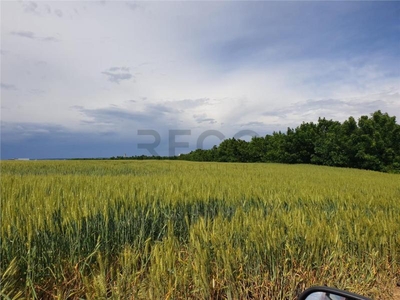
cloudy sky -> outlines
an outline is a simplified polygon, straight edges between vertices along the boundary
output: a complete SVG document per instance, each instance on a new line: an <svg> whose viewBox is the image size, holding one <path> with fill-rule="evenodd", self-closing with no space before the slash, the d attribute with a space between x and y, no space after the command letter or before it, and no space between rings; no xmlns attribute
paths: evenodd
<svg viewBox="0 0 400 300"><path fill-rule="evenodd" d="M296 126L305 121L316 121L321 117L342 121L352 115L356 118L380 110L400 119L400 2L219 2L168 2L16 1L1 2L1 158L23 157L38 158L102 157L149 154L142 144L153 143L158 134L155 150L158 155L179 154L194 149L201 134L207 130L219 132L219 137L210 136L205 139L205 148L219 143L221 137L230 137L252 132L262 135ZM139 130L152 130L150 134Z"/></svg>

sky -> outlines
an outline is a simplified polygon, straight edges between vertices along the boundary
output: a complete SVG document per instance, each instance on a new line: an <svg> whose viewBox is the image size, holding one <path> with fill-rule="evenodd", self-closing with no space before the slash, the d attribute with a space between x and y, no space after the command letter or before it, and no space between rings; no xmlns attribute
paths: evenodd
<svg viewBox="0 0 400 300"><path fill-rule="evenodd" d="M362 1L341 2L337 1L246 2L242 1L165 2L79 1L1 1L1 159L22 157L31 159L147 155L178 155L200 147L208 149L225 138L240 137L248 140L251 135L265 136L275 131L293 128L304 122L317 122L319 117L341 121L380 110L400 119L400 2Z"/></svg>

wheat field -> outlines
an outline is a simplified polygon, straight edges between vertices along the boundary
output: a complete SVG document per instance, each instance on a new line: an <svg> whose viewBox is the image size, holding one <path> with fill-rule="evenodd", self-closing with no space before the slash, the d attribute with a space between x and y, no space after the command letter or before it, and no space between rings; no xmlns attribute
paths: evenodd
<svg viewBox="0 0 400 300"><path fill-rule="evenodd" d="M348 290L378 299L392 299L396 282L400 277L400 175L358 170L305 165L212 163L168 161L2 161L1 166L1 298L8 299L295 299L300 292L310 285L327 285Z"/></svg>

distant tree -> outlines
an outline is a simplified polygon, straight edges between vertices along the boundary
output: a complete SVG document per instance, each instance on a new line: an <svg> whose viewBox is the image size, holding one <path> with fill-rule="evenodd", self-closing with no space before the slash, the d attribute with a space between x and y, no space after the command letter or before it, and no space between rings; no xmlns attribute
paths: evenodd
<svg viewBox="0 0 400 300"><path fill-rule="evenodd" d="M356 121L352 116L342 123L320 117L317 124L311 123L303 123L294 129L288 128L285 134L280 131L264 137L253 137L250 142L233 138L224 140L220 145L208 150L196 150L179 157L179 159L201 161L242 162L307 163L331 166L359 168L381 171L400 172L400 126L396 122L396 118L377 110L370 117L362 116ZM117 157L111 159L121 159Z"/></svg>
<svg viewBox="0 0 400 300"><path fill-rule="evenodd" d="M311 163L332 166L346 166L348 162L347 160L347 156L343 148L341 139L342 135L341 130L341 126L340 122L324 119L326 118L319 118L318 123L316 127L315 152L312 156Z"/></svg>
<svg viewBox="0 0 400 300"><path fill-rule="evenodd" d="M286 142L286 135L280 131L279 132L275 132L271 135L266 136L266 138L268 146L268 150L266 156L266 161L271 162L276 162L283 163L288 162L288 160L286 156L285 146Z"/></svg>
<svg viewBox="0 0 400 300"><path fill-rule="evenodd" d="M312 123L303 123L294 130L289 128L287 132L286 151L289 163L311 163L311 160L315 153L315 140L317 136L317 131L316 125Z"/></svg>
<svg viewBox="0 0 400 300"><path fill-rule="evenodd" d="M264 137L258 137L254 136L251 140L249 144L249 161L252 162L264 162L268 159L266 157L268 150L268 142L266 138Z"/></svg>

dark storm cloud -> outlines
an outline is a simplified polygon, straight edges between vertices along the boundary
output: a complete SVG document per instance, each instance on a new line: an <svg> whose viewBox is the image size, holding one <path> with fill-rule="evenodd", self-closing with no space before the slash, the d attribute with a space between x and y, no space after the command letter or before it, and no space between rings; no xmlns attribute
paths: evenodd
<svg viewBox="0 0 400 300"><path fill-rule="evenodd" d="M41 140L56 140L58 141L63 140L63 144L68 142L63 139L75 137L77 141L82 140L82 136L86 136L97 137L106 135L109 136L115 133L111 131L95 132L77 132L70 129L62 125L57 124L45 123L40 123L22 122L18 123L8 122L1 122L2 139L2 143L15 143L17 142L22 143L24 140L28 144L32 141L40 139ZM90 140L92 138L85 138L86 140Z"/></svg>
<svg viewBox="0 0 400 300"><path fill-rule="evenodd" d="M82 133L71 133L60 136L55 135L51 136L37 136L28 141L24 141L19 143L7 142L1 142L1 159L7 159L24 157L32 159L44 159L87 158L99 157L108 158L115 156L123 156L125 152L128 156L135 155L150 155L142 150L138 150L134 140L114 140L106 133L102 134ZM161 155L166 155L168 151L167 145L162 144L157 149Z"/></svg>
<svg viewBox="0 0 400 300"><path fill-rule="evenodd" d="M165 135L169 128L178 128L177 122L169 118L170 112L174 110L162 105L148 105L143 112L134 112L115 107L111 107L96 109L88 109L80 105L71 107L89 119L80 121L81 126L78 132L60 125L44 123L23 123L1 122L2 137L1 144L1 158L6 159L17 157L40 158L61 158L84 157L108 157L125 154L134 155L149 154L146 149L138 149L138 143L147 143L146 137L138 136L138 129L151 129ZM158 155L168 155L168 136L162 136L161 144L156 148Z"/></svg>
<svg viewBox="0 0 400 300"><path fill-rule="evenodd" d="M135 150L135 145L133 140L119 140L115 138L116 133L112 132L78 132L70 130L60 125L43 123L12 123L2 122L1 125L2 138L1 143L1 159L8 159L12 158L25 157L33 159L58 158L95 157L109 157L117 155L123 155L123 153L129 153L132 155Z"/></svg>
<svg viewBox="0 0 400 300"><path fill-rule="evenodd" d="M2 138L4 140L18 140L35 136L40 135L59 134L67 131L65 127L56 124L40 123L21 123L1 122L1 126Z"/></svg>

